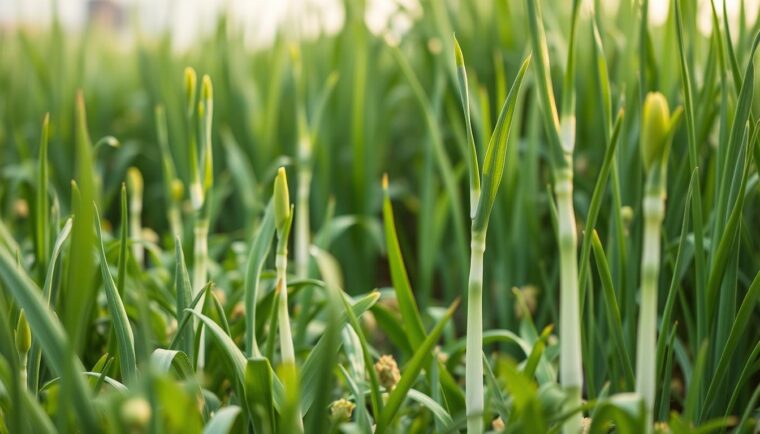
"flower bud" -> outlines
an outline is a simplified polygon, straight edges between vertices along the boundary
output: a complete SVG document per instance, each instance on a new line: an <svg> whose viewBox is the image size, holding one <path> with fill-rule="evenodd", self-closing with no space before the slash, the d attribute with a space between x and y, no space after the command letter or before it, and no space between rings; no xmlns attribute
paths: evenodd
<svg viewBox="0 0 760 434"><path fill-rule="evenodd" d="M127 172L127 186L130 192L133 196L137 196L142 197L143 191L143 178L140 171L135 167L130 167Z"/></svg>
<svg viewBox="0 0 760 434"><path fill-rule="evenodd" d="M197 75L195 70L191 67L186 67L184 71L184 80L186 101L186 105L187 115L191 116L195 108L195 104L197 83Z"/></svg>
<svg viewBox="0 0 760 434"><path fill-rule="evenodd" d="M659 92L647 93L643 107L641 132L640 139L640 148L644 167L647 172L655 162L657 162L662 158L663 152L667 144L667 137L669 133L671 118L668 103L665 97Z"/></svg>
<svg viewBox="0 0 760 434"><path fill-rule="evenodd" d="M170 186L170 190L171 198L175 201L181 201L184 195L184 185L180 179L176 178L171 181Z"/></svg>
<svg viewBox="0 0 760 434"><path fill-rule="evenodd" d="M281 166L275 179L274 192L274 207L275 225L278 232L281 232L285 227L290 217L291 210L290 203L286 172L283 166L282 168Z"/></svg>
<svg viewBox="0 0 760 434"><path fill-rule="evenodd" d="M345 399L340 399L331 403L330 408L331 416L332 420L337 423L350 421L353 412L355 408L355 404Z"/></svg>
<svg viewBox="0 0 760 434"><path fill-rule="evenodd" d="M21 309L18 321L16 332L16 345L17 351L21 354L26 354L29 352L31 345L31 333L28 322L25 317L25 313Z"/></svg>
<svg viewBox="0 0 760 434"><path fill-rule="evenodd" d="M375 364L375 369L378 375L378 379L381 385L384 386L387 391L391 391L393 389L400 379L400 371L394 358L390 355L383 355Z"/></svg>

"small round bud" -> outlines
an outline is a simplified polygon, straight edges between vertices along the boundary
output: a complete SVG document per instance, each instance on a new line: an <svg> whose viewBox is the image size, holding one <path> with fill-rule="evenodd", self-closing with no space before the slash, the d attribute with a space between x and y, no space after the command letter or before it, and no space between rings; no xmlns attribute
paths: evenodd
<svg viewBox="0 0 760 434"><path fill-rule="evenodd" d="M282 231L290 218L291 208L286 173L285 168L281 166L275 179L274 192L274 207L275 225L278 232Z"/></svg>
<svg viewBox="0 0 760 434"><path fill-rule="evenodd" d="M171 198L175 201L181 201L184 195L184 186L183 182L179 179L176 178L171 181L170 190Z"/></svg>
<svg viewBox="0 0 760 434"><path fill-rule="evenodd" d="M356 406L352 402L345 399L340 399L331 403L330 408L331 417L333 421L337 423L346 422L350 421L353 412Z"/></svg>
<svg viewBox="0 0 760 434"><path fill-rule="evenodd" d="M663 155L663 151L667 144L666 141L669 132L671 120L669 107L666 98L659 92L647 93L643 108L640 144L643 165L646 171L650 170L654 163L659 161Z"/></svg>
<svg viewBox="0 0 760 434"><path fill-rule="evenodd" d="M125 427L127 428L129 433L139 433L146 432L149 424L152 412L151 408L148 402L143 398L135 397L137 398L131 398L124 402L121 408L120 414Z"/></svg>
<svg viewBox="0 0 760 434"><path fill-rule="evenodd" d="M28 322L25 317L25 313L21 309L18 321L16 332L16 345L17 351L21 354L26 354L30 351L32 337Z"/></svg>
<svg viewBox="0 0 760 434"><path fill-rule="evenodd" d="M400 379L400 372L397 364L393 356L389 355L383 355L375 364L375 369L378 375L378 379L381 385L385 387L386 390L390 391L393 389Z"/></svg>

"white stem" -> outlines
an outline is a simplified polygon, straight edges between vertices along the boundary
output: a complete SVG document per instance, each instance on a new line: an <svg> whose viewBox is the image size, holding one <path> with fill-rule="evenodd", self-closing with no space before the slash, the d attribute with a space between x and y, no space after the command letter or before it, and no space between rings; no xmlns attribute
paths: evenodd
<svg viewBox="0 0 760 434"><path fill-rule="evenodd" d="M28 379L27 373L28 367L28 353L20 353L20 362L19 373L20 371L19 380L21 385L26 388Z"/></svg>
<svg viewBox="0 0 760 434"><path fill-rule="evenodd" d="M660 258L660 237L661 225L664 215L664 206L663 199L658 194L648 194L644 200L643 208L645 219L644 236L641 267L641 295L637 341L636 390L642 397L645 403L647 411L647 429L651 432L656 389L656 341L658 281Z"/></svg>
<svg viewBox="0 0 760 434"><path fill-rule="evenodd" d="M193 292L194 298L201 291L207 282L207 262L208 248L207 241L209 226L209 221L203 218L199 218L196 223L194 230L195 239L194 240L194 258L193 281ZM198 366L202 369L205 365L205 328L202 327L197 358ZM205 296L201 296L199 301L195 308L196 312L201 312L205 301ZM199 322L196 317L196 324Z"/></svg>
<svg viewBox="0 0 760 434"><path fill-rule="evenodd" d="M483 427L484 394L483 377L482 342L482 297L483 275L483 259L485 247L485 234L473 232L471 243L471 262L469 280L466 348L466 409L468 433L473 434L482 433Z"/></svg>
<svg viewBox="0 0 760 434"><path fill-rule="evenodd" d="M310 186L312 175L310 169L304 168L299 172L298 181L298 186L295 219L294 257L296 277L303 278L309 277L308 276L310 235L309 220L309 204Z"/></svg>
<svg viewBox="0 0 760 434"><path fill-rule="evenodd" d="M560 382L568 397L565 407L567 411L576 409L581 403L581 392L583 379L581 355L581 332L577 261L577 239L573 200L572 172L568 170L560 174L555 185L555 193L557 205L558 233L558 240L560 255ZM563 434L579 434L582 430L582 413L576 413L563 425Z"/></svg>

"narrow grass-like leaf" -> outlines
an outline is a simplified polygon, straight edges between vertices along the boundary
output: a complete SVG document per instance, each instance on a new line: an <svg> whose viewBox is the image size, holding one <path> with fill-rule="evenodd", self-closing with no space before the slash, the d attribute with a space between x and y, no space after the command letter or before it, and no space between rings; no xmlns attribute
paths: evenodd
<svg viewBox="0 0 760 434"><path fill-rule="evenodd" d="M175 270L174 283L176 305L176 321L181 322L190 301L192 297L192 290L190 280L185 261L181 242L179 238L175 238L175 260L176 266ZM188 356L192 362L194 358L194 334L191 327L186 327L181 331L177 331L178 340L178 348Z"/></svg>
<svg viewBox="0 0 760 434"><path fill-rule="evenodd" d="M90 393L85 383L77 373L85 371L80 361L71 351L67 337L61 324L48 307L46 302L42 297L41 292L31 279L20 271L13 256L4 248L0 248L0 278L21 308L23 308L33 336L38 341L50 368L55 372L69 381L75 411L83 429L89 432L96 432L97 428L95 412L91 405Z"/></svg>
<svg viewBox="0 0 760 434"><path fill-rule="evenodd" d="M523 62L500 112L496 125L490 139L486 152L483 165L482 196L478 204L473 223L473 232L485 231L493 205L496 199L504 168L507 150L508 139L512 125L512 120L525 73L532 59L529 55Z"/></svg>
<svg viewBox="0 0 760 434"><path fill-rule="evenodd" d="M622 365L628 387L632 387L635 381L633 368L630 357L626 350L621 315L612 281L612 278L606 256L599 238L597 232L593 230L592 244L603 291L603 296L605 303L606 315L612 340L619 358Z"/></svg>
<svg viewBox="0 0 760 434"><path fill-rule="evenodd" d="M128 383L132 382L136 379L137 373L136 359L134 345L134 337L124 305L109 270L103 242L103 238L100 226L100 220L99 213L95 205L96 230L99 247L100 268L108 302L108 308L114 330L117 337L119 352L119 365L121 369L122 378Z"/></svg>
<svg viewBox="0 0 760 434"><path fill-rule="evenodd" d="M383 217L385 232L386 246L390 268L391 278L402 317L405 330L410 344L415 348L423 342L425 337L424 328L409 280L397 236L392 206L388 190L387 174L383 179L384 198L383 203Z"/></svg>
<svg viewBox="0 0 760 434"><path fill-rule="evenodd" d="M272 368L268 360L262 357L253 357L247 361L244 375L246 399L249 407L249 413L256 433L272 433L276 432L276 424L274 403L272 391L273 387Z"/></svg>
<svg viewBox="0 0 760 434"><path fill-rule="evenodd" d="M262 269L270 250L275 231L273 203L271 200L267 207L263 218L252 243L248 258L245 275L245 282L244 286L246 333L245 332L246 353L250 356L259 356L261 355L256 338L256 306L259 296L261 273Z"/></svg>

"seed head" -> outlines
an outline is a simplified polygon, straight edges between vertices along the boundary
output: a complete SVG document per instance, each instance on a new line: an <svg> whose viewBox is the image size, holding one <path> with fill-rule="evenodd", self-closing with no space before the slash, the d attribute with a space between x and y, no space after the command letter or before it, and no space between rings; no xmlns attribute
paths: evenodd
<svg viewBox="0 0 760 434"><path fill-rule="evenodd" d="M644 167L647 173L655 162L659 162L664 153L671 122L670 110L666 98L659 92L648 93L643 107L640 148Z"/></svg>
<svg viewBox="0 0 760 434"><path fill-rule="evenodd" d="M393 356L389 355L383 355L375 364L375 369L378 375L378 379L381 385L385 387L389 392L393 389L400 379L400 372L397 364Z"/></svg>
<svg viewBox="0 0 760 434"><path fill-rule="evenodd" d="M350 421L353 412L355 408L355 404L350 401L341 398L341 399L332 402L330 406L331 418L337 423Z"/></svg>
<svg viewBox="0 0 760 434"><path fill-rule="evenodd" d="M21 309L18 321L16 332L16 345L17 351L21 354L26 354L29 352L31 345L31 333L28 322L25 317L25 313Z"/></svg>
<svg viewBox="0 0 760 434"><path fill-rule="evenodd" d="M289 195L286 172L283 166L278 171L275 181L274 190L274 203L275 225L278 232L282 232L282 231L290 218L291 209Z"/></svg>

